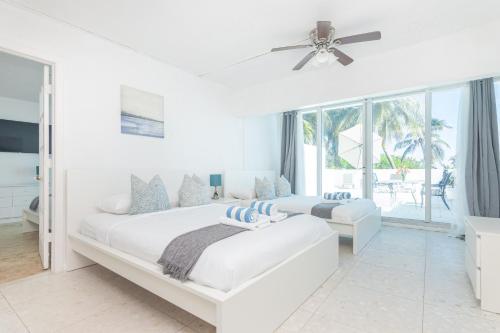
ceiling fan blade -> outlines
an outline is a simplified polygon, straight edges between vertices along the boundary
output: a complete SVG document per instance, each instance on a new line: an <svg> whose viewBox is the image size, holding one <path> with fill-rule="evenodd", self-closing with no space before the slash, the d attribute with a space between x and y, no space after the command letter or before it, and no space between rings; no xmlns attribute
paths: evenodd
<svg viewBox="0 0 500 333"><path fill-rule="evenodd" d="M292 46L288 46L273 48L272 47L271 52L284 51L284 50L299 49L305 48L312 47L312 45L294 45Z"/></svg>
<svg viewBox="0 0 500 333"><path fill-rule="evenodd" d="M339 50L335 48L331 48L330 50L332 51L334 55L338 58L337 61L339 61L342 65L346 66L352 63L354 60L346 54Z"/></svg>
<svg viewBox="0 0 500 333"><path fill-rule="evenodd" d="M330 35L331 21L317 21L317 38L320 39L328 39L329 35Z"/></svg>
<svg viewBox="0 0 500 333"><path fill-rule="evenodd" d="M334 40L334 43L341 45L355 43L368 41L379 40L381 39L381 32L379 31L375 31L373 32L365 33L339 38Z"/></svg>
<svg viewBox="0 0 500 333"><path fill-rule="evenodd" d="M309 52L293 69L294 70L299 70L309 61L316 55L316 50Z"/></svg>

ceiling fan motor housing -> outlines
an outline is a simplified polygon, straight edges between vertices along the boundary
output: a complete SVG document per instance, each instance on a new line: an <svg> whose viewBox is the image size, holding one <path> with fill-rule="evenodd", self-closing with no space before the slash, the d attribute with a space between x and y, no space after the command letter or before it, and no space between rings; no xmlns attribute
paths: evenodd
<svg viewBox="0 0 500 333"><path fill-rule="evenodd" d="M310 33L310 39L317 49L323 48L327 48L333 41L333 38L335 34L335 28L330 26L329 29L329 33L323 37L320 37L320 35L317 28L313 29Z"/></svg>

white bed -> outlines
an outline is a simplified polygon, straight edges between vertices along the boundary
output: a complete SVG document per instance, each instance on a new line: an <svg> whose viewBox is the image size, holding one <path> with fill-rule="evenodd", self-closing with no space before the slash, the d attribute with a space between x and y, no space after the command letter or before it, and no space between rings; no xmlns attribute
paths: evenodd
<svg viewBox="0 0 500 333"><path fill-rule="evenodd" d="M332 231L320 220L313 217L297 216L262 230L244 232L214 244L207 249L191 273L190 278L195 281L180 282L162 274L160 265L154 263L171 238L190 229L206 225L215 216L219 216L224 207L217 205L187 209L185 208L133 217L98 214L95 207L100 198L128 190L131 170L69 170L67 174L67 221L68 239L66 263L67 270L76 269L96 262L119 274L189 312L214 325L219 333L272 332L312 294L338 268L338 233ZM147 179L158 173L164 181L174 202L185 171L160 170L133 170L134 174ZM257 256L249 255L249 247L256 248ZM167 224L175 224L176 228L172 228Z"/></svg>
<svg viewBox="0 0 500 333"><path fill-rule="evenodd" d="M333 209L331 218L327 220L331 228L339 232L341 236L353 237L353 254L358 254L378 232L381 226L381 213L380 208L377 208L373 201L369 199L352 199L336 201L328 201L319 196L309 196L293 195L289 197L282 197L267 201L276 203L281 210L300 212L306 214L310 214L313 206L319 203L326 202L338 202L342 204Z"/></svg>
<svg viewBox="0 0 500 333"><path fill-rule="evenodd" d="M225 291L233 289L254 277L277 265L301 250L313 244L332 233L326 222L307 215L298 215L260 230L243 232L213 244L205 250L190 274L189 279L199 284ZM81 225L81 233L106 245L137 257L153 264L158 260L167 244L176 237L190 231L218 223L218 218L224 214L228 206L217 204L185 208L175 208L167 211L140 215L115 215L103 213L94 214L85 218Z"/></svg>
<svg viewBox="0 0 500 333"><path fill-rule="evenodd" d="M353 253L356 255L364 248L380 229L382 224L381 219L381 211L371 199L351 199L338 201L343 204L337 207L332 210L332 217L326 220L332 229L338 231L341 236L352 237L353 241ZM266 177L272 180L276 180L276 173L273 171L231 171L226 174L225 192L229 194L235 192L248 192L248 189L254 187L255 177ZM313 206L322 202L335 202L325 200L321 197L317 196L311 196L293 195L289 197L283 197L267 201L277 203L280 209L295 212L300 212L306 214L310 214ZM249 205L251 201L256 199L244 200L244 205Z"/></svg>

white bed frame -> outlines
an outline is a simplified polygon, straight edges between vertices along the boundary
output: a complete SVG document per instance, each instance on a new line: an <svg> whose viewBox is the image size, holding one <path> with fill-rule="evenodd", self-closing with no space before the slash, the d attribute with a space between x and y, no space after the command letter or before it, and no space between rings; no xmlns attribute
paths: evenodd
<svg viewBox="0 0 500 333"><path fill-rule="evenodd" d="M182 283L162 274L159 266L150 263L107 246L79 233L79 224L83 217L96 211L96 205L100 198L128 190L131 170L118 170L68 170L67 175L67 244L66 269L71 270L98 263L185 310L215 326L218 333L265 333L272 332L282 324L338 267L338 233L329 234L316 243L306 248L275 267L228 292L224 292L191 282ZM160 174L173 201L177 200L177 191L180 186L185 171L162 170L133 170L133 173L144 179L149 179L155 174ZM203 177L207 175L197 173Z"/></svg>
<svg viewBox="0 0 500 333"><path fill-rule="evenodd" d="M340 233L340 236L353 238L353 254L356 255L360 252L379 231L382 225L381 210L378 206L373 212L354 222L341 223L333 220L326 220L332 228ZM231 170L226 172L224 186L226 195L230 195L231 192L240 192L244 189L254 188L255 181L255 177L266 177L274 182L278 176L274 170L256 170L252 171L248 170L243 171L239 170Z"/></svg>
<svg viewBox="0 0 500 333"><path fill-rule="evenodd" d="M381 212L380 207L377 207L375 211L354 222L345 223L341 223L331 220L327 220L331 228L339 232L340 236L345 237L351 237L353 241L353 254L357 255L370 241L379 231L382 225Z"/></svg>

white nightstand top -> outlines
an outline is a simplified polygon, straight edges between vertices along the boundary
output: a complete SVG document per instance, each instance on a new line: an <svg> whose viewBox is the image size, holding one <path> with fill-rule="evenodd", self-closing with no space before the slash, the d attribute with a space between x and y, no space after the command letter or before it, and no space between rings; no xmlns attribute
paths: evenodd
<svg viewBox="0 0 500 333"><path fill-rule="evenodd" d="M228 197L229 198L223 197L220 198L216 200L214 199L211 200L212 203L227 204L239 204L241 200L236 198Z"/></svg>

